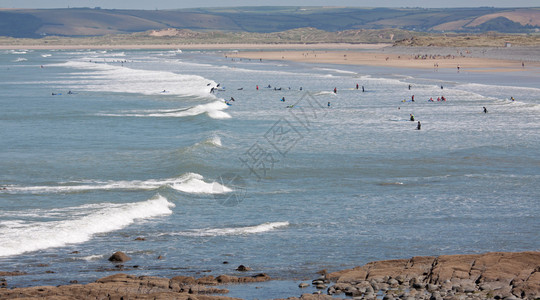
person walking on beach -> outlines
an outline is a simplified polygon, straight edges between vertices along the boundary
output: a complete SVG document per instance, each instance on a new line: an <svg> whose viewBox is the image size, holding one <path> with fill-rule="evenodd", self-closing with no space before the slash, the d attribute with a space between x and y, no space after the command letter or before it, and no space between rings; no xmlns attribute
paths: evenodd
<svg viewBox="0 0 540 300"><path fill-rule="evenodd" d="M488 112L486 107L484 105L483 110L483 112L486 113Z"/></svg>

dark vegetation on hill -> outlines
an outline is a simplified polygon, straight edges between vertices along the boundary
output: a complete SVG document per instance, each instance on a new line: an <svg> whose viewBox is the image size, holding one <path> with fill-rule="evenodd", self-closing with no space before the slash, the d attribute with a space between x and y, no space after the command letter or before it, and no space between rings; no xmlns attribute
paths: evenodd
<svg viewBox="0 0 540 300"><path fill-rule="evenodd" d="M173 10L109 10L92 8L50 9L28 9L0 10L0 36L22 38L37 38L50 35L61 36L97 36L109 34L122 34L169 28L186 29L197 31L214 31L260 33L280 32L293 29L310 27L329 32L366 29L399 29L420 32L439 32L476 33L490 31L509 33L532 33L540 31L540 8L494 8L490 7L430 9L414 8L364 8L342 7L233 7L231 8L208 8Z"/></svg>

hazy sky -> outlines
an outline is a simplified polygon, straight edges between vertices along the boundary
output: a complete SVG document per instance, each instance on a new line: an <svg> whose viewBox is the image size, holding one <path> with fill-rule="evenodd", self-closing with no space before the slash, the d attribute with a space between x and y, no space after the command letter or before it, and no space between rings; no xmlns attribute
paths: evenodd
<svg viewBox="0 0 540 300"><path fill-rule="evenodd" d="M0 0L0 8L56 8L79 7L100 7L106 9L172 9L181 8L204 7L245 6L258 6L262 5L271 6L337 6L384 7L423 7L427 8L458 7L478 7L482 6L505 7L540 7L540 0L382 0L378 1L368 0L284 0L268 0L264 1L244 0L230 0L226 1L214 0L200 0L196 1L178 0Z"/></svg>

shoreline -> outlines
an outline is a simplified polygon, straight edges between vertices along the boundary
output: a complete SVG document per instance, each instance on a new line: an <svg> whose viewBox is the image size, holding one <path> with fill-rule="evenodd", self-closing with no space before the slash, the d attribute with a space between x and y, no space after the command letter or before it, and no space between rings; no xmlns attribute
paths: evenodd
<svg viewBox="0 0 540 300"><path fill-rule="evenodd" d="M505 59L464 56L445 54L422 54L421 49L412 48L401 52L409 52L407 53L396 53L385 51L388 48L382 48L378 51L343 51L339 50L325 51L321 50L307 51L293 51L289 50L275 51L253 51L231 52L226 54L226 58L239 59L282 61L290 61L304 63L355 65L367 66L421 69L432 69L436 71L439 69L453 69L457 72L464 71L487 72L515 72L529 70L532 68L540 68L540 62L523 59ZM418 54L413 54L418 49Z"/></svg>
<svg viewBox="0 0 540 300"><path fill-rule="evenodd" d="M516 72L533 70L540 73L540 52L534 47L515 47L511 48L499 47L432 47L394 46L382 43L376 44L324 43L302 44L258 44L233 43L229 44L178 44L84 45L77 44L71 45L51 45L39 44L17 45L0 45L0 50L81 50L85 49L106 50L203 50L224 51L227 58L236 59L283 61L288 61L308 63L354 65L419 69L453 69L457 71L490 72Z"/></svg>
<svg viewBox="0 0 540 300"><path fill-rule="evenodd" d="M384 294L386 299L440 299L447 297L454 299L528 299L532 300L540 298L540 251L527 251L525 252L492 252L481 254L476 254L429 256L370 262L362 266L330 273L321 270L321 276L309 282L301 282L298 286L298 298L291 294L289 299L333 299L332 296L342 294L360 299L372 300ZM131 275L119 272L87 284L77 284L75 279L70 285L50 286L39 286L23 288L10 288L8 279L0 279L0 299L11 299L23 297L27 299L37 299L61 297L62 299L107 298L153 299L157 297L162 299L238 299L225 296L230 291L224 285L258 283L275 280L262 273L241 277L226 275L196 278L181 275L170 278ZM308 294L303 292L309 287L316 288L316 292ZM4 276L24 276L24 273L11 274L0 272Z"/></svg>
<svg viewBox="0 0 540 300"><path fill-rule="evenodd" d="M147 44L107 45L51 45L39 44L17 45L0 45L0 50L21 50L25 49L36 50L77 50L86 49L109 50L143 50L162 49L166 50L170 49L203 50L241 50L266 49L309 50L332 49L355 49L359 50L378 49L390 46L392 44L371 44L329 43L297 44L258 44L236 43L228 44Z"/></svg>

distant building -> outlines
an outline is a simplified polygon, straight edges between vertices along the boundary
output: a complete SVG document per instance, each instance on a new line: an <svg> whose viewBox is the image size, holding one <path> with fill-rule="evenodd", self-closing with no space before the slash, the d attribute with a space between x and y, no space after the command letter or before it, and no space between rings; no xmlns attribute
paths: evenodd
<svg viewBox="0 0 540 300"><path fill-rule="evenodd" d="M507 41L505 43L505 47L511 47L511 43Z"/></svg>

